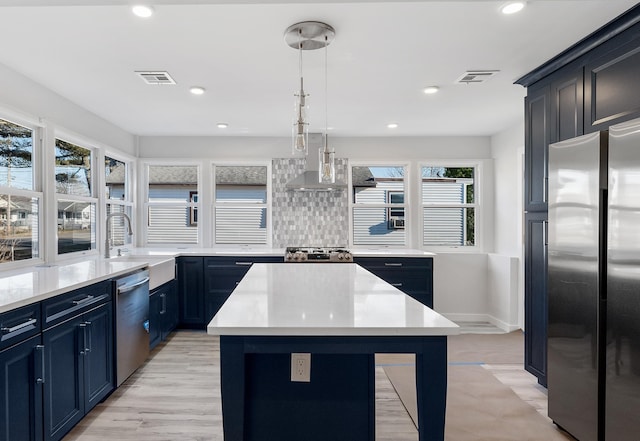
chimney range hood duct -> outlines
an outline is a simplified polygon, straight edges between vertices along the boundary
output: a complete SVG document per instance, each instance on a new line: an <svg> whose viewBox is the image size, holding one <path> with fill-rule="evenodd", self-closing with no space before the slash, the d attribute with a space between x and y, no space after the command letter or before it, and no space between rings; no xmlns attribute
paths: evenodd
<svg viewBox="0 0 640 441"><path fill-rule="evenodd" d="M303 173L287 183L286 190L305 191L339 191L346 188L347 184L337 180L333 183L321 183L319 177L319 159L318 150L323 147L323 137L322 133L309 133L308 137L309 143L309 152L305 159L306 160L305 169Z"/></svg>

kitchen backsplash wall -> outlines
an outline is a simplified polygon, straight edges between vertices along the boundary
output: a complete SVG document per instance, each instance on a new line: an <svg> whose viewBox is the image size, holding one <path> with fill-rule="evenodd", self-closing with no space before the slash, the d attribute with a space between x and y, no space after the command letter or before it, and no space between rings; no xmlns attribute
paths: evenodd
<svg viewBox="0 0 640 441"><path fill-rule="evenodd" d="M334 191L296 191L286 190L286 183L303 173L305 168L305 158L275 158L272 163L272 172L273 210L272 214L273 228L273 248L283 248L287 246L348 246L348 190ZM347 159L336 158L336 180L347 182Z"/></svg>

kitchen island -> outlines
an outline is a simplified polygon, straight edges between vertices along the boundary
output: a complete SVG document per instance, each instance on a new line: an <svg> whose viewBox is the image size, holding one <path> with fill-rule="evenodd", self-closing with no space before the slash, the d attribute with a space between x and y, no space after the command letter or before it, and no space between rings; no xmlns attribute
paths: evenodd
<svg viewBox="0 0 640 441"><path fill-rule="evenodd" d="M284 440L375 440L374 377L374 354L379 353L414 353L416 357L416 377L419 435L420 441L444 440L447 372L447 336L460 332L457 325L355 264L254 264L208 326L208 333L220 336L223 421L225 441ZM291 354L310 353L310 381L292 382Z"/></svg>

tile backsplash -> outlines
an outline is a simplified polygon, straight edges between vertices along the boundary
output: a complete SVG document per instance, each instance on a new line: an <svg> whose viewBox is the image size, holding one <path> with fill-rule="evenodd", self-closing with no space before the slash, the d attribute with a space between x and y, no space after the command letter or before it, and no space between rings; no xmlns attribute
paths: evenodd
<svg viewBox="0 0 640 441"><path fill-rule="evenodd" d="M305 171L305 158L275 158L272 164L272 193L273 248L283 248L287 246L348 246L348 189L337 191L292 191L286 189L285 184ZM336 180L347 182L347 159L336 158Z"/></svg>

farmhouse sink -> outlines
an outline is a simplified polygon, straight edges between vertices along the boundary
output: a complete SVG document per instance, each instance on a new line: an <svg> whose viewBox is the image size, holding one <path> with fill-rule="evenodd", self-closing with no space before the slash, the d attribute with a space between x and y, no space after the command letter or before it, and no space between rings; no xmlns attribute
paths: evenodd
<svg viewBox="0 0 640 441"><path fill-rule="evenodd" d="M108 260L123 262L144 262L148 264L149 274L149 289L151 290L175 278L175 260L173 257L161 256L129 255L113 257Z"/></svg>

